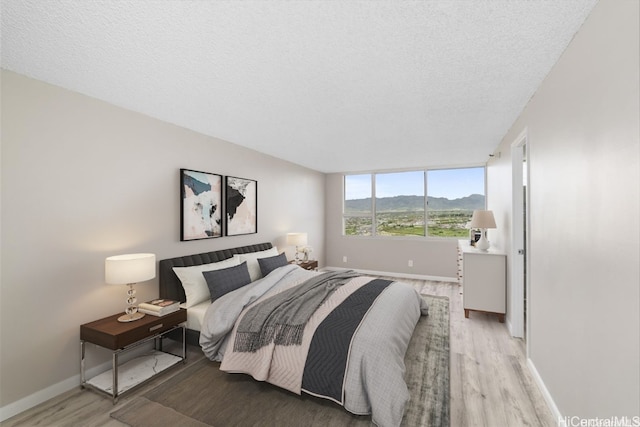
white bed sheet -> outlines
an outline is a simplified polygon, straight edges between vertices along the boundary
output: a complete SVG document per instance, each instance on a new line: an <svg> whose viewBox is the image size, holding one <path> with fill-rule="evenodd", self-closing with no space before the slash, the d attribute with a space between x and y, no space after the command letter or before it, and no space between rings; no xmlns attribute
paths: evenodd
<svg viewBox="0 0 640 427"><path fill-rule="evenodd" d="M192 330L201 331L204 317L205 313L207 309L211 304L211 300L206 300L187 309L187 328ZM186 308L184 303L180 304L181 308Z"/></svg>

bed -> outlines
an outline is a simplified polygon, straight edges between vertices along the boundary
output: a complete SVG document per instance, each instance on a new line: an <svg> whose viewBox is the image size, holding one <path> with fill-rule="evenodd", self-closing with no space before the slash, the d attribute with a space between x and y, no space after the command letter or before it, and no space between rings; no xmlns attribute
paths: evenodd
<svg viewBox="0 0 640 427"><path fill-rule="evenodd" d="M189 343L200 345L206 357L220 363L220 369L227 372L248 374L260 381L265 381L297 394L305 393L336 402L350 412L359 415L371 414L373 422L380 426L400 426L409 395L404 378L404 356L414 328L420 316L428 313L428 306L415 289L404 283L359 275L352 271L317 272L305 270L290 263L269 242L237 248L164 260L160 261L160 297L179 300L188 312L187 337ZM201 281L203 275L210 291L206 301L195 302L204 295L197 295L187 282L192 279Z"/></svg>
<svg viewBox="0 0 640 427"><path fill-rule="evenodd" d="M273 248L272 243L261 243L257 244L209 252L164 259L159 261L159 298L170 299L181 302L183 306L187 308L187 328L186 335L187 343L191 345L199 346L200 326L207 304L201 304L197 306L186 307L186 294L181 281L173 269L175 267L188 267L220 262L226 260L230 259L237 254L253 253L268 250Z"/></svg>

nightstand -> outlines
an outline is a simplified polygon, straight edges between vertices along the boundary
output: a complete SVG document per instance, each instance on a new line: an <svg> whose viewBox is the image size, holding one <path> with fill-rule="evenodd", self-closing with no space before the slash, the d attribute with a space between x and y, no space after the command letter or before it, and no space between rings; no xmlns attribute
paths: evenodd
<svg viewBox="0 0 640 427"><path fill-rule="evenodd" d="M318 266L318 261L316 260L310 260L308 261L302 261L296 264L297 265L306 270L317 270Z"/></svg>
<svg viewBox="0 0 640 427"><path fill-rule="evenodd" d="M459 277L463 290L463 306L465 318L469 318L470 311L476 311L497 314L499 322L504 323L506 310L506 254L492 248L487 251L479 250L471 246L468 240L459 240Z"/></svg>
<svg viewBox="0 0 640 427"><path fill-rule="evenodd" d="M117 320L121 313L88 323L80 326L81 376L81 387L94 389L112 396L113 404L117 403L118 397L125 392L147 381L157 374L175 365L180 362L186 363L186 331L187 309L182 309L161 317L148 315L137 321L122 323ZM85 376L85 355L86 343L91 343L112 351L112 369L87 380ZM162 346L162 340L168 333L182 328L181 356L163 351ZM136 357L119 366L118 359L121 354L131 350L143 344L153 342L153 351L142 356Z"/></svg>

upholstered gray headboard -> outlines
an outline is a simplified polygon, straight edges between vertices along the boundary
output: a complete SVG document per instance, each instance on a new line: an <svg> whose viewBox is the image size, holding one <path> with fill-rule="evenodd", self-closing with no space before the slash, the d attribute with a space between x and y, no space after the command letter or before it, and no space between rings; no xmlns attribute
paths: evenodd
<svg viewBox="0 0 640 427"><path fill-rule="evenodd" d="M172 268L177 267L193 266L217 262L230 258L235 254L256 252L272 248L272 243L261 243L252 245L216 251L184 256L161 260L159 262L159 297L169 299L185 302L186 298L182 285Z"/></svg>

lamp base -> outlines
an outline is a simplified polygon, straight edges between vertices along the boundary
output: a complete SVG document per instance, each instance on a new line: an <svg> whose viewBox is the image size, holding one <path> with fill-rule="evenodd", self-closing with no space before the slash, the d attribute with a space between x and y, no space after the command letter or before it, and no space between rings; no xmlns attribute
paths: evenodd
<svg viewBox="0 0 640 427"><path fill-rule="evenodd" d="M479 240L476 243L475 247L480 250L484 251L488 250L490 246L490 242L487 240L486 235L486 229L482 229L481 232L481 236Z"/></svg>
<svg viewBox="0 0 640 427"><path fill-rule="evenodd" d="M130 315L129 314L125 314L116 319L120 322L129 322L138 320L144 317L146 315L143 313L137 312Z"/></svg>

